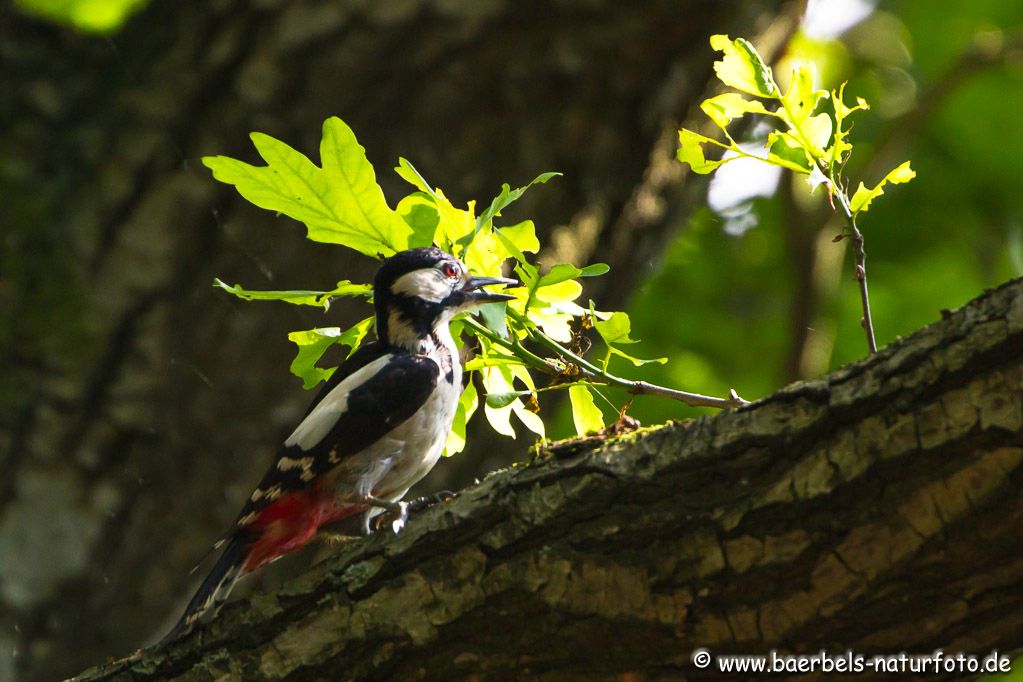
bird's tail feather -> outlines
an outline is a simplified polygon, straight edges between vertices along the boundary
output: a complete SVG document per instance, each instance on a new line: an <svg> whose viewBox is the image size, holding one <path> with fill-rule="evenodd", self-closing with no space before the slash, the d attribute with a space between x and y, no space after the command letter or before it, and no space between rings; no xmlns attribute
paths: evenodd
<svg viewBox="0 0 1023 682"><path fill-rule="evenodd" d="M228 597L235 583L241 576L251 543L244 533L233 535L228 541L221 555L188 604L181 618L169 632L160 640L161 645L175 640L191 631L195 624L209 611L216 613Z"/></svg>

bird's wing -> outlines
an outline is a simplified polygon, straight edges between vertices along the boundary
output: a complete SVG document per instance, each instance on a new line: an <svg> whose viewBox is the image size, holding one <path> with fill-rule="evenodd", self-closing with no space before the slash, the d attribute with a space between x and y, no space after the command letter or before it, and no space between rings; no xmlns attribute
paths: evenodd
<svg viewBox="0 0 1023 682"><path fill-rule="evenodd" d="M440 367L428 357L388 352L364 364L321 395L281 448L277 459L254 491L237 519L236 528L245 528L259 517L260 512L288 493L306 489L346 458L368 447L414 414L426 401L439 380Z"/></svg>
<svg viewBox="0 0 1023 682"><path fill-rule="evenodd" d="M393 352L393 348L379 341L375 341L362 345L338 366L310 404L303 416L307 416L324 398L328 393L349 376L369 363L389 353Z"/></svg>

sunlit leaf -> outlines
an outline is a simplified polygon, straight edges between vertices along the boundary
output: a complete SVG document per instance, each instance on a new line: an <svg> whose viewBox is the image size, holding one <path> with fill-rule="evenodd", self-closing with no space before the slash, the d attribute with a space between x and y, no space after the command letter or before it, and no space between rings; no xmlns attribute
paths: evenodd
<svg viewBox="0 0 1023 682"><path fill-rule="evenodd" d="M908 182L915 177L916 173L912 169L908 160L891 171L872 189L867 189L864 184L860 183L850 202L850 208L854 215L867 210L874 199L884 194L883 188L887 183L900 184Z"/></svg>
<svg viewBox="0 0 1023 682"><path fill-rule="evenodd" d="M515 225L506 227L501 227L497 231L511 242L519 252L526 253L534 253L538 252L540 245L539 241L536 236L535 226L532 220L525 220Z"/></svg>
<svg viewBox="0 0 1023 682"><path fill-rule="evenodd" d="M558 342L566 344L571 342L573 337L571 324L573 319L572 315L560 312L551 307L532 308L529 314L530 320L548 336Z"/></svg>
<svg viewBox="0 0 1023 682"><path fill-rule="evenodd" d="M511 254L506 244L511 242L503 239L499 232L488 228L476 236L461 255L468 268L473 274L485 276L497 276L501 274L503 263ZM515 248L516 252L521 253Z"/></svg>
<svg viewBox="0 0 1023 682"><path fill-rule="evenodd" d="M794 138L803 144L812 159L820 159L831 140L833 122L827 113L814 114L821 99L829 97L827 90L816 89L816 67L812 62L798 64L793 70L791 85L782 98L783 118L792 130Z"/></svg>
<svg viewBox="0 0 1023 682"><path fill-rule="evenodd" d="M529 409L520 400L512 402L512 408L514 413L527 429L538 435L542 438L546 438L546 428L542 419L535 413ZM536 387L532 377L526 367L521 365L509 365L507 369L533 393L536 394Z"/></svg>
<svg viewBox="0 0 1023 682"><path fill-rule="evenodd" d="M700 104L702 110L720 127L724 129L734 120L741 117L747 113L765 114L774 115L771 111L767 110L759 100L750 100L737 93L725 93L706 100Z"/></svg>
<svg viewBox="0 0 1023 682"><path fill-rule="evenodd" d="M466 441L466 425L478 407L478 395L470 376L461 394L456 410L451 429L445 445L444 456L450 456L456 454L464 449Z"/></svg>
<svg viewBox="0 0 1023 682"><path fill-rule="evenodd" d="M268 166L257 167L225 156L204 157L203 162L219 181L234 185L242 196L257 206L286 215L305 224L308 230L308 238L315 241L340 244L374 257L390 255L407 247L411 228L387 205L372 168L350 128L337 117L324 121L320 152L322 167L318 167L304 155L282 142L262 133L251 133L251 139Z"/></svg>
<svg viewBox="0 0 1023 682"><path fill-rule="evenodd" d="M540 279L537 286L540 287L549 286L573 279L581 275L581 270L570 264L559 264L554 266L544 275Z"/></svg>
<svg viewBox="0 0 1023 682"><path fill-rule="evenodd" d="M825 161L831 169L842 164L848 152L852 151L852 145L847 141L848 131L845 125L845 119L856 111L869 109L869 104L861 97L857 97L857 105L850 107L844 103L844 96L845 82L836 91L832 91L832 99L835 115L835 129L832 144L825 152Z"/></svg>
<svg viewBox="0 0 1023 682"><path fill-rule="evenodd" d="M537 285L539 287L545 287L581 277L599 276L608 272L610 268L606 264L600 263L595 263L582 268L578 268L570 264L559 264L554 266L544 275L540 279Z"/></svg>
<svg viewBox="0 0 1023 682"><path fill-rule="evenodd" d="M506 365L524 365L523 361L516 356L509 355L491 352L486 355L478 355L474 357L466 363L464 369L467 371L483 369L484 367L488 367Z"/></svg>
<svg viewBox="0 0 1023 682"><path fill-rule="evenodd" d="M687 129L680 129L679 134L680 146L677 153L679 161L690 165L693 171L698 174L709 174L729 160L725 159L713 160L707 159L702 145L707 144L724 148L729 148L712 139Z"/></svg>
<svg viewBox="0 0 1023 682"><path fill-rule="evenodd" d="M814 158L818 159L822 158L832 138L833 124L831 117L826 112L809 117L802 125L802 133L810 146L810 150Z"/></svg>
<svg viewBox="0 0 1023 682"><path fill-rule="evenodd" d="M514 391L510 371L503 367L487 367L480 370L487 396L506 394ZM493 407L488 403L484 405L484 414L494 430L503 435L515 438L515 431L511 425L512 405L517 398L501 408Z"/></svg>
<svg viewBox="0 0 1023 682"><path fill-rule="evenodd" d="M790 117L790 121L797 124L811 116L817 108L820 100L829 97L829 93L825 90L816 88L816 66L811 62L801 62L793 69L790 86L781 99L786 113Z"/></svg>
<svg viewBox="0 0 1023 682"><path fill-rule="evenodd" d="M630 337L631 329L631 321L627 313L621 312L614 312L607 320L594 319L593 326L607 344L630 344L638 342Z"/></svg>
<svg viewBox="0 0 1023 682"><path fill-rule="evenodd" d="M615 346L609 346L610 353L623 358L629 361L636 366L640 366L653 363L658 364L665 364L668 358L664 357L647 359L638 358L624 352Z"/></svg>
<svg viewBox="0 0 1023 682"><path fill-rule="evenodd" d="M408 243L410 248L422 247L432 245L440 219L440 215L435 203L428 193L416 192L405 197L399 202L395 210L412 230Z"/></svg>
<svg viewBox="0 0 1023 682"><path fill-rule="evenodd" d="M438 198L434 190L423 177L419 172L407 159L399 157L398 166L394 168L396 173L419 190L435 199Z"/></svg>
<svg viewBox="0 0 1023 682"><path fill-rule="evenodd" d="M315 365L332 345L338 344L350 347L353 351L359 346L373 324L374 318L368 317L343 332L338 327L320 328L304 331L297 331L289 334L288 338L298 346L298 352L290 367L291 372L303 380L304 388L310 389L320 382L330 378L336 368L323 369Z"/></svg>
<svg viewBox="0 0 1023 682"><path fill-rule="evenodd" d="M575 300L582 292L582 285L577 281L573 279L562 280L552 284L544 284L541 278L541 283L535 291L535 295L538 300L548 303L556 303Z"/></svg>
<svg viewBox="0 0 1023 682"><path fill-rule="evenodd" d="M713 65L720 80L727 85L747 93L763 97L778 97L778 91L771 70L763 61L752 45L744 38L731 39L726 35L719 34L711 36L710 44L713 49L723 52L724 57Z"/></svg>
<svg viewBox="0 0 1023 682"><path fill-rule="evenodd" d="M16 0L15 4L27 12L56 23L69 25L83 32L102 34L111 33L119 29L130 16L144 7L149 0Z"/></svg>
<svg viewBox="0 0 1023 682"><path fill-rule="evenodd" d="M577 434L581 435L601 430L604 426L602 411L595 404L590 388L584 385L576 385L569 388L569 394L571 403L574 426Z"/></svg>
<svg viewBox="0 0 1023 682"><path fill-rule="evenodd" d="M808 158L803 146L788 133L780 131L773 131L767 138L768 149L767 162L803 174L809 173L813 165Z"/></svg>
<svg viewBox="0 0 1023 682"><path fill-rule="evenodd" d="M526 185L512 190L508 184L503 184L500 194L492 200L491 204L481 213L476 222L477 231L490 223L506 207L518 199L532 186L536 184L544 184L552 178L561 176L561 172L546 172L539 175Z"/></svg>
<svg viewBox="0 0 1023 682"><path fill-rule="evenodd" d="M297 290L286 291L248 290L238 285L229 285L215 277L213 285L243 300L275 300L282 301L297 305L307 305L328 308L331 298L345 296L372 296L372 289L371 285L355 284L347 280L340 281L334 290L326 292Z"/></svg>
<svg viewBox="0 0 1023 682"><path fill-rule="evenodd" d="M460 249L455 248L457 243L464 237L472 233L475 220L475 201L469 201L465 209L457 208L439 188L435 190L439 198L437 203L440 219L434 238L434 243L445 251L464 258L468 261L464 247ZM488 268L480 272L489 272Z"/></svg>
<svg viewBox="0 0 1023 682"><path fill-rule="evenodd" d="M512 404L512 409L515 415L524 426L529 430L542 438L546 438L546 427L541 417L525 408L520 400Z"/></svg>
<svg viewBox="0 0 1023 682"><path fill-rule="evenodd" d="M594 317L593 326L605 342L610 353L628 360L637 366L653 363L664 364L667 360L666 358L644 359L635 357L621 350L618 346L637 343L637 340L631 338L631 321L627 313L615 311L606 321Z"/></svg>

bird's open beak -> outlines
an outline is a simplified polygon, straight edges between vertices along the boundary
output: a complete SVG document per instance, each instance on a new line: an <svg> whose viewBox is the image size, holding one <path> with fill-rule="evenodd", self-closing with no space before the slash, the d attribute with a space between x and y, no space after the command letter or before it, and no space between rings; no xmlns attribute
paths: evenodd
<svg viewBox="0 0 1023 682"><path fill-rule="evenodd" d="M465 284L462 289L466 296L467 300L474 304L487 303L512 300L516 297L507 294L487 292L480 289L485 286L501 284L506 285L514 285L519 283L513 279L497 277L471 277Z"/></svg>

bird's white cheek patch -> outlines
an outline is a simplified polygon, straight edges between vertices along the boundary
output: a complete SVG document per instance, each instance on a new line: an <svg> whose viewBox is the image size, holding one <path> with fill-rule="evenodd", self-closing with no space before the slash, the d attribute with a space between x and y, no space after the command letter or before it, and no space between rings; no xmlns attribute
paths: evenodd
<svg viewBox="0 0 1023 682"><path fill-rule="evenodd" d="M396 280L391 288L393 292L421 298L435 303L443 300L452 292L452 286L449 280L439 271L433 268L424 268L407 273Z"/></svg>

